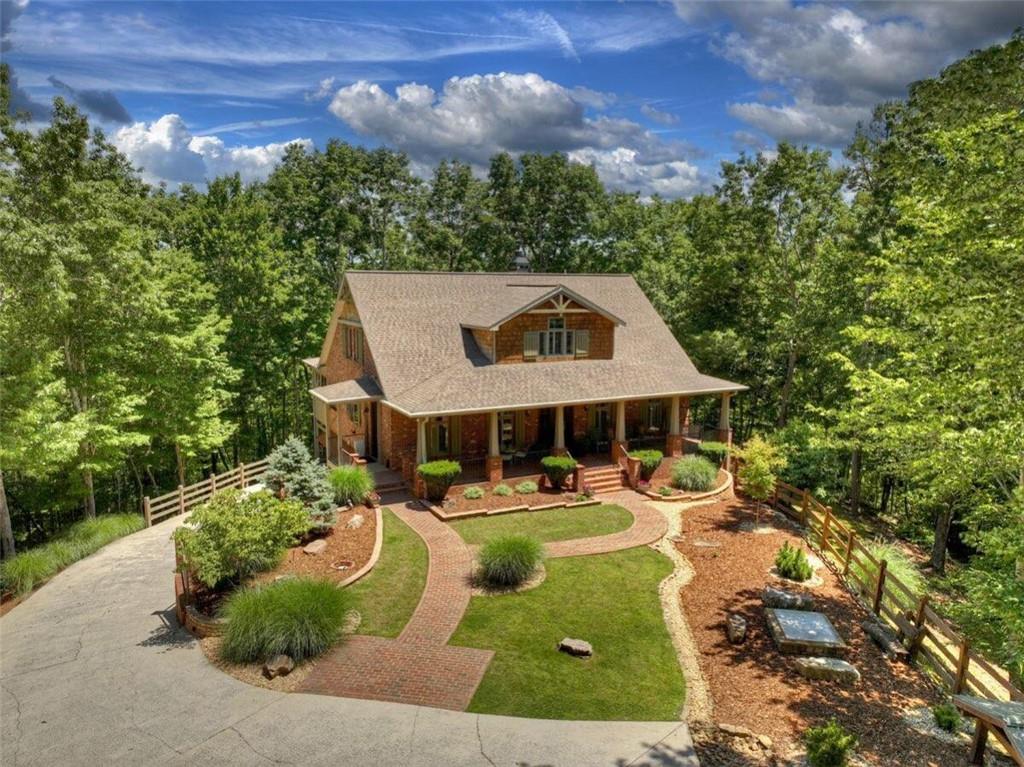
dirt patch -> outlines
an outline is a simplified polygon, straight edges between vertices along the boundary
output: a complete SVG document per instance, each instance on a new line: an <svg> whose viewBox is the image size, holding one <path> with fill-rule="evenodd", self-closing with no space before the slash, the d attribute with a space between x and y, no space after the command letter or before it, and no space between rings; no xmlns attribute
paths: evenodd
<svg viewBox="0 0 1024 767"><path fill-rule="evenodd" d="M701 654L701 665L713 699L714 721L739 725L772 738L777 753L786 754L799 747L799 737L806 728L824 723L833 716L861 739L860 753L869 765L913 764L947 767L963 765L968 754L914 730L903 718L903 711L940 702L942 697L917 669L901 664L889 662L858 626L869 614L839 583L835 573L824 567L819 572L824 583L812 591L819 610L825 613L851 648L846 658L862 673L862 681L854 687L804 679L795 670L794 656L782 656L773 645L764 617L759 593L767 583L780 583L768 574L783 540L799 546L802 540L788 525L765 519L778 529L773 535L752 535L741 532L740 525L754 518L754 504L737 499L689 509L682 513L682 540L675 544L696 570L692 582L681 591L681 601ZM725 619L730 612L737 612L748 620L748 634L745 644L732 646L725 637Z"/></svg>

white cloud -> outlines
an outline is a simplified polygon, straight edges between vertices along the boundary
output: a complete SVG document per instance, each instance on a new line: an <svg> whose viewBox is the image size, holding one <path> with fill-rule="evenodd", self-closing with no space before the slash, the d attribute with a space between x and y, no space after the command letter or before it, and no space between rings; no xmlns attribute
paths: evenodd
<svg viewBox="0 0 1024 767"><path fill-rule="evenodd" d="M555 43L561 50L565 57L578 62L580 58L568 33L562 25L545 11L516 11L509 14L509 18L532 30L539 39L547 39Z"/></svg>
<svg viewBox="0 0 1024 767"><path fill-rule="evenodd" d="M691 148L677 142L666 142L633 121L599 114L588 115L585 103L607 103L581 94L535 74L500 73L448 79L439 93L425 84L409 83L397 87L393 96L374 83L362 81L337 90L329 110L357 132L407 152L418 167L427 166L445 157L458 157L482 170L493 154L504 151L512 153L564 151L595 165L603 180L619 189L638 189L647 195L667 186L667 179L684 174ZM628 163L645 170L629 173L622 170Z"/></svg>
<svg viewBox="0 0 1024 767"><path fill-rule="evenodd" d="M674 114L660 110L646 103L640 106L640 111L645 117L663 125L674 125L679 123L679 117Z"/></svg>
<svg viewBox="0 0 1024 767"><path fill-rule="evenodd" d="M676 160L661 162L645 162L642 155L636 150L623 147L610 150L601 150L589 148L569 152L570 159L579 163L592 165L603 181L611 188L628 191L639 190L645 197L657 194L668 198L689 197L709 189L709 181L696 166L684 160Z"/></svg>
<svg viewBox="0 0 1024 767"><path fill-rule="evenodd" d="M244 181L249 182L265 178L281 158L290 142L269 144L258 146L226 146L218 136L193 136L181 116L168 114L151 123L139 122L120 128L112 137L113 142L141 172L143 179L154 185L164 181L172 190L184 183L203 184L206 180L222 174L238 172ZM311 148L312 142L308 139L296 139L299 143Z"/></svg>

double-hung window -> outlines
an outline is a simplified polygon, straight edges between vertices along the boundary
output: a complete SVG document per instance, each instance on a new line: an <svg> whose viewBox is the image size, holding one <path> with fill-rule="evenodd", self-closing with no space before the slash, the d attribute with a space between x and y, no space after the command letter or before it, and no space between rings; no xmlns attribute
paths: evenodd
<svg viewBox="0 0 1024 767"><path fill-rule="evenodd" d="M361 363L363 362L363 343L362 332L360 328L350 325L345 325L343 328L344 353L345 357Z"/></svg>
<svg viewBox="0 0 1024 767"><path fill-rule="evenodd" d="M573 354L574 331L565 327L565 318L549 318L547 331L540 334L540 347L539 352L540 356L564 356Z"/></svg>

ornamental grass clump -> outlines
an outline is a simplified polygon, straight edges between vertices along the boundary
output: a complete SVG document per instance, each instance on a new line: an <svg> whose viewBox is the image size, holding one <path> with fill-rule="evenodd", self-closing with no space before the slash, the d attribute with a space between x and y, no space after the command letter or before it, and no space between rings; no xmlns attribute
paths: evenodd
<svg viewBox="0 0 1024 767"><path fill-rule="evenodd" d="M505 587L521 585L532 576L543 559L543 546L536 540L523 534L511 534L490 539L484 544L479 553L480 573L483 580L489 585Z"/></svg>
<svg viewBox="0 0 1024 767"><path fill-rule="evenodd" d="M630 451L629 456L640 461L641 475L642 479L649 480L653 475L660 465L664 455L661 451L652 449Z"/></svg>
<svg viewBox="0 0 1024 767"><path fill-rule="evenodd" d="M813 574L813 569L810 564L805 553L802 549L790 546L788 542L784 542L782 547L778 551L775 558L775 566L779 575L787 579L799 582L803 582L811 578Z"/></svg>
<svg viewBox="0 0 1024 767"><path fill-rule="evenodd" d="M857 738L843 727L833 718L825 725L807 730L804 734L804 740L807 750L807 759L810 767L844 767L857 744Z"/></svg>
<svg viewBox="0 0 1024 767"><path fill-rule="evenodd" d="M327 478L329 483L333 490L334 501L340 505L353 505L365 502L373 492L375 487L373 476L366 470L358 466L339 466L329 472Z"/></svg>
<svg viewBox="0 0 1024 767"><path fill-rule="evenodd" d="M484 497L485 492L481 487L472 486L471 487L465 488L463 492L463 498L467 500L478 500Z"/></svg>
<svg viewBox="0 0 1024 767"><path fill-rule="evenodd" d="M537 483L531 480L525 480L515 485L515 493L522 495L527 495L537 493L539 489L539 487Z"/></svg>
<svg viewBox="0 0 1024 767"><path fill-rule="evenodd" d="M717 477L718 469L706 459L696 456L686 456L675 462L672 468L672 485L680 490L702 492L712 488Z"/></svg>
<svg viewBox="0 0 1024 767"><path fill-rule="evenodd" d="M553 488L557 489L561 488L566 479L571 475L575 469L576 463L574 459L567 456L545 456L541 461L542 468Z"/></svg>
<svg viewBox="0 0 1024 767"><path fill-rule="evenodd" d="M420 464L417 468L418 475L423 479L426 489L428 500L438 502L443 500L452 484L461 472L461 466L457 461L443 460L438 460Z"/></svg>
<svg viewBox="0 0 1024 767"><path fill-rule="evenodd" d="M304 578L295 578L236 591L226 600L221 613L227 621L220 652L225 659L232 662L264 662L278 654L285 654L298 661L322 654L340 638L350 604L350 594L329 581Z"/></svg>
<svg viewBox="0 0 1024 767"><path fill-rule="evenodd" d="M493 495L501 497L507 497L513 495L513 488L506 484L499 484L494 487L492 491Z"/></svg>

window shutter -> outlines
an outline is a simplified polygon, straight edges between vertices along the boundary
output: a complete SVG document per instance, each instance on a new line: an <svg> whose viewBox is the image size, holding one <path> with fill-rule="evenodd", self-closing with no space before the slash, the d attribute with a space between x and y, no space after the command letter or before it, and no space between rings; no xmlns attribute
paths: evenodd
<svg viewBox="0 0 1024 767"><path fill-rule="evenodd" d="M523 355L524 359L532 359L537 357L539 353L540 333L535 331L524 332L524 338Z"/></svg>
<svg viewBox="0 0 1024 767"><path fill-rule="evenodd" d="M574 334L575 350L575 357L585 357L589 356L590 338L589 330L580 329L582 330L576 330Z"/></svg>

